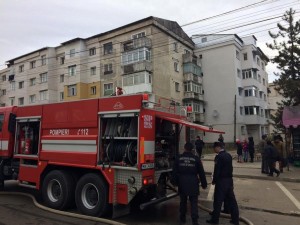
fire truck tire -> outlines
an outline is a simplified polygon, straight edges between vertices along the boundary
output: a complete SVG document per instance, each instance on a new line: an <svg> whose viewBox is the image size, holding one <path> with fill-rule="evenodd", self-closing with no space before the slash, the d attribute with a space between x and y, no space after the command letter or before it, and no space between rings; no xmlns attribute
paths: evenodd
<svg viewBox="0 0 300 225"><path fill-rule="evenodd" d="M80 178L77 184L75 194L75 200L77 208L80 212L86 215L93 216L98 216L100 217L105 215L109 210L110 206L108 202L108 189L106 184L104 180L99 176L97 174L89 173Z"/></svg>
<svg viewBox="0 0 300 225"><path fill-rule="evenodd" d="M75 189L75 181L71 174L69 172L65 171L58 170L54 170L50 172L49 172L44 179L42 186L42 195L44 203L49 207L54 209L63 210L69 208L73 203L74 205Z"/></svg>

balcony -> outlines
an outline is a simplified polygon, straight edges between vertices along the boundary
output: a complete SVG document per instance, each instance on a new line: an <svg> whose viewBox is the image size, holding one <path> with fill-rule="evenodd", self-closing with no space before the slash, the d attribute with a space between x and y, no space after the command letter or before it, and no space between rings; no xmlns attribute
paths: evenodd
<svg viewBox="0 0 300 225"><path fill-rule="evenodd" d="M191 81L202 84L202 77L197 75L195 75L191 73L186 73L188 74L184 74L184 82L188 82Z"/></svg>
<svg viewBox="0 0 300 225"><path fill-rule="evenodd" d="M191 73L195 75L201 76L202 74L202 72L201 67L193 63L189 62L190 63L184 63L183 66L183 72L184 74Z"/></svg>
<svg viewBox="0 0 300 225"><path fill-rule="evenodd" d="M203 94L201 94L194 92L186 92L185 91L183 100L193 99L201 101L204 101Z"/></svg>
<svg viewBox="0 0 300 225"><path fill-rule="evenodd" d="M187 54L183 54L183 63L193 63L200 66L200 63L197 56L196 56L191 53L185 53Z"/></svg>
<svg viewBox="0 0 300 225"><path fill-rule="evenodd" d="M134 39L123 42L123 52L129 51L133 51L132 50L145 47L149 49L152 47L152 43L150 38L146 37L142 37L140 38Z"/></svg>
<svg viewBox="0 0 300 225"><path fill-rule="evenodd" d="M144 72L134 73L135 74L126 75L122 76L122 87L124 90L126 94L141 93L145 92L152 93L152 75L149 73L145 71Z"/></svg>
<svg viewBox="0 0 300 225"><path fill-rule="evenodd" d="M148 72L152 71L152 63L148 61L141 61L131 64L122 66L122 73L123 75L128 74L134 73L142 71L150 71Z"/></svg>
<svg viewBox="0 0 300 225"><path fill-rule="evenodd" d="M204 115L203 113L195 112L191 112L193 113L188 113L188 117L190 121L198 123L204 123Z"/></svg>

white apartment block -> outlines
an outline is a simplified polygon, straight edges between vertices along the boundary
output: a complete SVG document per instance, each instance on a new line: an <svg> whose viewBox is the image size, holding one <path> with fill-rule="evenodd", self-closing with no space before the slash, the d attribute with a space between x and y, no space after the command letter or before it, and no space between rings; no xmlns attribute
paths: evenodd
<svg viewBox="0 0 300 225"><path fill-rule="evenodd" d="M256 44L256 38L253 36L242 38L236 35L195 35L191 37L195 43L195 48L194 53L200 58L203 75L203 86L205 87L204 104L205 111L204 116L205 124L217 129L223 130L227 133L224 136L224 141L228 143L233 143L235 138L243 140L251 135L257 145L262 134L268 133L268 122L269 112L267 92L268 84L268 75L265 68L269 60ZM217 141L215 137L209 134L205 134L204 141L209 142Z"/></svg>
<svg viewBox="0 0 300 225"><path fill-rule="evenodd" d="M160 106L169 108L175 105L193 105L193 111L189 115L193 121L203 123L203 93L201 71L199 60L193 53L194 43L176 22L153 17L149 17L115 29L86 38L77 38L67 41L56 47L46 47L15 58L7 61L7 68L0 71L0 85L1 93L0 102L2 106L38 104L92 98L96 98L113 94L117 87L122 87L125 94L145 92L150 94L150 100L160 102Z"/></svg>

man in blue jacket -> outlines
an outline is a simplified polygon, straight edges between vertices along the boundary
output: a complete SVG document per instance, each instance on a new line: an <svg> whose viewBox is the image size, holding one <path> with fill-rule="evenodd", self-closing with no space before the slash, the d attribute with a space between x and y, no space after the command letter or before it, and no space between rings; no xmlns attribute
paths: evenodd
<svg viewBox="0 0 300 225"><path fill-rule="evenodd" d="M186 143L184 147L185 151L176 159L174 164L173 169L172 183L178 186L178 189L180 197L180 221L183 225L186 221L187 202L187 198L189 198L191 205L191 216L193 225L198 225L198 206L199 184L199 178L203 189L207 189L207 183L204 170L201 162L199 158L192 153L193 145L190 143Z"/></svg>

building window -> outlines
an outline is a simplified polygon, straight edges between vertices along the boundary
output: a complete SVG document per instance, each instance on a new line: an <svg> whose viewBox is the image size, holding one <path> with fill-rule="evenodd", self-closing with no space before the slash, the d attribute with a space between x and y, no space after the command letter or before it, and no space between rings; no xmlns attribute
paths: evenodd
<svg viewBox="0 0 300 225"><path fill-rule="evenodd" d="M175 42L173 44L173 50L176 52L178 52L178 44L179 43Z"/></svg>
<svg viewBox="0 0 300 225"><path fill-rule="evenodd" d="M111 54L113 51L113 47L112 42L110 42L103 45L104 52L104 55Z"/></svg>
<svg viewBox="0 0 300 225"><path fill-rule="evenodd" d="M76 65L73 65L68 67L68 72L69 76L74 76L76 72Z"/></svg>
<svg viewBox="0 0 300 225"><path fill-rule="evenodd" d="M265 69L265 65L262 61L261 66L264 71Z"/></svg>
<svg viewBox="0 0 300 225"><path fill-rule="evenodd" d="M76 96L77 94L77 85L69 85L68 88L68 96Z"/></svg>
<svg viewBox="0 0 300 225"><path fill-rule="evenodd" d="M246 79L253 78L252 73L252 71L250 70L244 70L243 69L242 74L243 79Z"/></svg>
<svg viewBox="0 0 300 225"><path fill-rule="evenodd" d="M245 111L245 115L259 115L259 107L257 106L246 106L244 107Z"/></svg>
<svg viewBox="0 0 300 225"><path fill-rule="evenodd" d="M243 95L243 88L242 87L238 87L238 91L240 97L241 96Z"/></svg>
<svg viewBox="0 0 300 225"><path fill-rule="evenodd" d="M92 67L90 69L90 75L96 75L96 66Z"/></svg>
<svg viewBox="0 0 300 225"><path fill-rule="evenodd" d="M96 48L94 47L92 48L90 48L89 51L89 56L90 56L96 55Z"/></svg>
<svg viewBox="0 0 300 225"><path fill-rule="evenodd" d="M107 83L109 84L104 84L104 96L107 96L113 94L113 83Z"/></svg>
<svg viewBox="0 0 300 225"><path fill-rule="evenodd" d="M19 89L23 89L24 87L24 81L20 81L22 82L19 82Z"/></svg>
<svg viewBox="0 0 300 225"><path fill-rule="evenodd" d="M2 79L3 82L6 81L6 75L4 75L3 74Z"/></svg>
<svg viewBox="0 0 300 225"><path fill-rule="evenodd" d="M41 74L40 75L40 82L42 83L46 83L47 81L47 73L43 73Z"/></svg>
<svg viewBox="0 0 300 225"><path fill-rule="evenodd" d="M258 80L261 84L261 75L258 74Z"/></svg>
<svg viewBox="0 0 300 225"><path fill-rule="evenodd" d="M10 97L9 99L11 107L12 106L13 106L15 101L15 97Z"/></svg>
<svg viewBox="0 0 300 225"><path fill-rule="evenodd" d="M60 77L60 83L63 83L64 81L64 74L61 74Z"/></svg>
<svg viewBox="0 0 300 225"><path fill-rule="evenodd" d="M63 56L61 57L60 58L60 63L62 66L65 62L65 57Z"/></svg>
<svg viewBox="0 0 300 225"><path fill-rule="evenodd" d="M261 109L260 116L263 117L264 117L264 109Z"/></svg>
<svg viewBox="0 0 300 225"><path fill-rule="evenodd" d="M151 81L151 75L147 73L143 72L139 72L141 73L137 73L130 75L123 76L123 86L130 86L142 84L149 83L150 85Z"/></svg>
<svg viewBox="0 0 300 225"><path fill-rule="evenodd" d="M201 41L202 43L207 42L207 37L203 37L202 39L201 37Z"/></svg>
<svg viewBox="0 0 300 225"><path fill-rule="evenodd" d="M175 82L175 90L176 92L180 92L179 83L177 82Z"/></svg>
<svg viewBox="0 0 300 225"><path fill-rule="evenodd" d="M246 98L247 97L257 97L257 88L256 87L253 87L249 88L245 88L244 93Z"/></svg>
<svg viewBox="0 0 300 225"><path fill-rule="evenodd" d="M31 78L29 81L29 86L34 86L36 83L36 78Z"/></svg>
<svg viewBox="0 0 300 225"><path fill-rule="evenodd" d="M22 97L18 99L18 105L24 105L24 97Z"/></svg>
<svg viewBox="0 0 300 225"><path fill-rule="evenodd" d="M243 115L243 107L240 107L240 115Z"/></svg>
<svg viewBox="0 0 300 225"><path fill-rule="evenodd" d="M257 65L260 66L260 60L257 56Z"/></svg>
<svg viewBox="0 0 300 225"><path fill-rule="evenodd" d="M179 69L178 62L174 62L174 70L177 72L179 72Z"/></svg>
<svg viewBox="0 0 300 225"><path fill-rule="evenodd" d="M132 51L123 53L122 56L122 65L132 64L133 63L145 60L150 61L151 55L150 51L146 48L141 48Z"/></svg>
<svg viewBox="0 0 300 225"><path fill-rule="evenodd" d="M241 133L242 135L246 135L246 127L245 126L241 126Z"/></svg>
<svg viewBox="0 0 300 225"><path fill-rule="evenodd" d="M2 95L6 95L6 89L2 89L1 92Z"/></svg>
<svg viewBox="0 0 300 225"><path fill-rule="evenodd" d="M43 55L42 57L41 55L41 63L42 65L46 65L46 59L47 61L46 56L47 55Z"/></svg>
<svg viewBox="0 0 300 225"><path fill-rule="evenodd" d="M259 96L261 100L263 97L263 91L259 91Z"/></svg>
<svg viewBox="0 0 300 225"><path fill-rule="evenodd" d="M244 53L243 56L244 60L246 61L248 59L247 54L248 53Z"/></svg>
<svg viewBox="0 0 300 225"><path fill-rule="evenodd" d="M36 61L31 61L30 64L30 68L32 69L36 67Z"/></svg>
<svg viewBox="0 0 300 225"><path fill-rule="evenodd" d="M240 59L240 53L237 49L236 51L236 57L239 61Z"/></svg>
<svg viewBox="0 0 300 225"><path fill-rule="evenodd" d="M61 101L65 100L64 99L64 92L60 92L59 99Z"/></svg>
<svg viewBox="0 0 300 225"><path fill-rule="evenodd" d="M200 94L202 94L202 86L198 84L191 82L187 82L189 83L185 83L184 87L184 91L187 92L192 92Z"/></svg>
<svg viewBox="0 0 300 225"><path fill-rule="evenodd" d="M36 95L30 95L29 98L29 103L35 103L36 101Z"/></svg>
<svg viewBox="0 0 300 225"><path fill-rule="evenodd" d="M10 89L11 91L15 91L15 81L11 81L13 82L10 82Z"/></svg>
<svg viewBox="0 0 300 225"><path fill-rule="evenodd" d="M263 77L263 85L265 85L265 79Z"/></svg>
<svg viewBox="0 0 300 225"><path fill-rule="evenodd" d="M75 52L76 54L75 49L71 49L70 52L70 58L75 56Z"/></svg>
<svg viewBox="0 0 300 225"><path fill-rule="evenodd" d="M49 99L48 98L48 91L47 90L44 90L40 91L40 99L41 101Z"/></svg>
<svg viewBox="0 0 300 225"><path fill-rule="evenodd" d="M96 95L97 91L96 93L96 86L92 86L90 92L91 90L91 95Z"/></svg>
<svg viewBox="0 0 300 225"><path fill-rule="evenodd" d="M19 72L21 72L19 73L24 72L24 65L20 65L19 68Z"/></svg>
<svg viewBox="0 0 300 225"><path fill-rule="evenodd" d="M112 74L113 73L112 64L111 63L109 64L105 64L104 67L104 75L108 74Z"/></svg>
<svg viewBox="0 0 300 225"><path fill-rule="evenodd" d="M132 39L136 39L139 38L147 36L146 35L146 33L145 32L142 32L132 35Z"/></svg>
<svg viewBox="0 0 300 225"><path fill-rule="evenodd" d="M265 93L264 95L264 101L266 101L267 100L266 95Z"/></svg>
<svg viewBox="0 0 300 225"><path fill-rule="evenodd" d="M237 69L237 77L240 78L241 78L241 70L239 69Z"/></svg>

